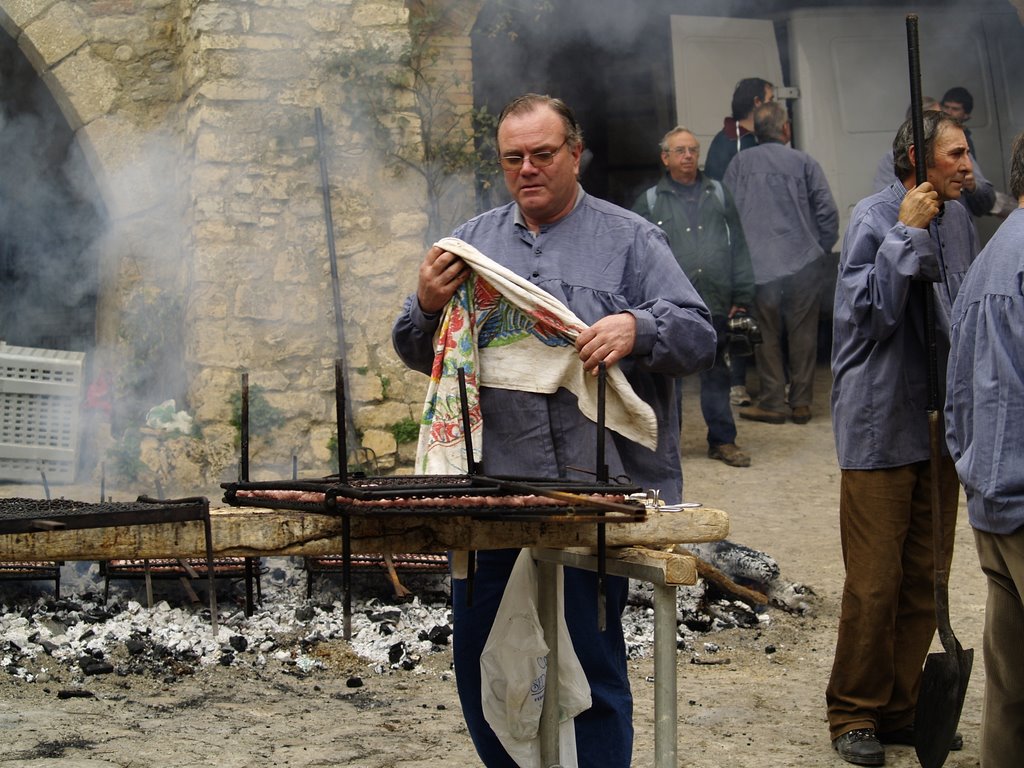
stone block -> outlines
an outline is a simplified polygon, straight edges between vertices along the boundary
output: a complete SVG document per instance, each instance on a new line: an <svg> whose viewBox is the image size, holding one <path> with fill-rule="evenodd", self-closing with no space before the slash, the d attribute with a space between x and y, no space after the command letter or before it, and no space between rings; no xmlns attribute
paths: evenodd
<svg viewBox="0 0 1024 768"><path fill-rule="evenodd" d="M87 125L97 118L110 112L120 91L120 83L113 67L108 63L94 56L88 47L83 47L71 56L63 60L49 74L56 82L67 103L64 113L75 130L82 125ZM72 120L72 116L77 116L77 123Z"/></svg>
<svg viewBox="0 0 1024 768"><path fill-rule="evenodd" d="M80 23L79 17L71 3L64 2L55 5L25 29L24 35L31 43L47 67L51 67L84 45L88 39Z"/></svg>

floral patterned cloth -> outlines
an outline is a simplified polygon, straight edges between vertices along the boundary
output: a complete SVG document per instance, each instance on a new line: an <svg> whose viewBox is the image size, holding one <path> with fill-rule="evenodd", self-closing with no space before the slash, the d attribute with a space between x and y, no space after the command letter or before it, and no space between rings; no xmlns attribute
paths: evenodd
<svg viewBox="0 0 1024 768"><path fill-rule="evenodd" d="M466 474L468 467L458 372L464 370L474 464L480 461L483 425L479 397L479 386L552 394L561 386L576 394L582 414L597 422L597 377L586 374L573 344L586 325L553 296L483 255L476 248L456 238L444 238L435 245L459 256L474 272L458 290L446 307L435 340L435 356L422 417L416 463L418 474ZM652 408L637 396L620 370L613 366L607 373L606 426L653 451L657 444L657 422Z"/></svg>

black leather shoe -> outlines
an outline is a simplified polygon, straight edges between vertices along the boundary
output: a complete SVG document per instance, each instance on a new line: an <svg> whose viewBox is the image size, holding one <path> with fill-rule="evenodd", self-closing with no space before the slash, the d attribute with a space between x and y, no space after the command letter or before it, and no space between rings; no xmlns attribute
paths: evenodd
<svg viewBox="0 0 1024 768"><path fill-rule="evenodd" d="M910 725L903 728L890 731L879 731L877 735L878 739L882 744L904 745L915 746L915 733L914 726ZM961 751L963 748L963 738L961 732L955 732L950 748L951 751Z"/></svg>
<svg viewBox="0 0 1024 768"><path fill-rule="evenodd" d="M885 764L885 751L876 734L875 729L856 729L841 735L832 742L833 747L842 759L855 765L872 766L880 766Z"/></svg>

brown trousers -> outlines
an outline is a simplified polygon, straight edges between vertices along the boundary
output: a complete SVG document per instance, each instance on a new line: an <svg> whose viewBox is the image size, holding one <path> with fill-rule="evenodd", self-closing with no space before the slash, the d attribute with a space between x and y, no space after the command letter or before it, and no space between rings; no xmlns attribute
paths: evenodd
<svg viewBox="0 0 1024 768"><path fill-rule="evenodd" d="M936 627L934 603L934 570L929 461L881 470L842 470L840 498L840 532L846 574L834 663L826 694L830 733L832 740L853 729L870 728L885 732L912 725L923 667ZM959 490L953 461L943 456L939 480L947 565L951 559Z"/></svg>
<svg viewBox="0 0 1024 768"><path fill-rule="evenodd" d="M980 565L987 578L988 590L983 646L986 680L982 719L981 768L1017 768L1024 757L1024 596L1024 528L1011 534L1000 535L974 530Z"/></svg>

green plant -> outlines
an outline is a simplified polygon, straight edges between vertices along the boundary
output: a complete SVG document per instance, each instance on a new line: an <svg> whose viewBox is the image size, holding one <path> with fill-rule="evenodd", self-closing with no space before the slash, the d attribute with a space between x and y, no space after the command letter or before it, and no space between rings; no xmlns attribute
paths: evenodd
<svg viewBox="0 0 1024 768"><path fill-rule="evenodd" d="M411 418L408 418L390 425L389 430L397 443L400 444L413 442L419 439L420 426L419 422Z"/></svg>
<svg viewBox="0 0 1024 768"><path fill-rule="evenodd" d="M264 394L264 388L257 385L249 387L248 408L249 436L261 436L265 439L269 439L273 434L275 430L284 424L285 418L281 410L275 407L268 402ZM239 390L229 395L229 403L231 410L231 416L228 422L237 429L236 440L240 441L242 421L242 394Z"/></svg>
<svg viewBox="0 0 1024 768"><path fill-rule="evenodd" d="M136 482L146 467L140 458L141 440L140 429L132 427L125 430L120 440L108 449L106 453L108 468L112 477L116 480L126 483Z"/></svg>
<svg viewBox="0 0 1024 768"><path fill-rule="evenodd" d="M115 433L134 425L140 414L144 414L152 405L169 399L183 402L186 388L183 359L184 353L182 344L183 306L180 299L155 288L143 288L137 286L126 297L118 332L119 346L123 357L114 381L114 411L111 422Z"/></svg>

